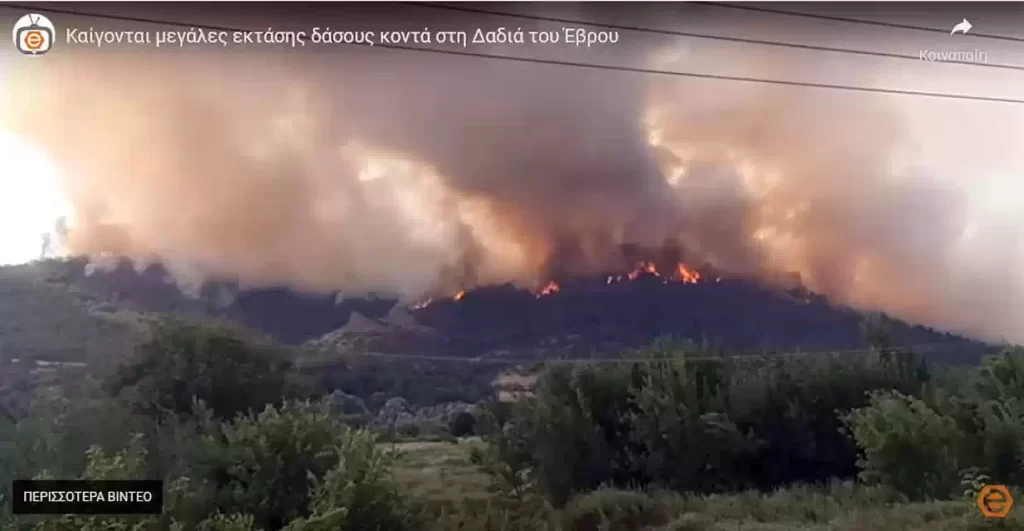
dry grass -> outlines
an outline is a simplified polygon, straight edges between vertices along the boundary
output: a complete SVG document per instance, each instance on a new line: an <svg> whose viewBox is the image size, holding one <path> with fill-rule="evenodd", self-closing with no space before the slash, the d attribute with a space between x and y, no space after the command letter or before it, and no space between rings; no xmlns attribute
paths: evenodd
<svg viewBox="0 0 1024 531"><path fill-rule="evenodd" d="M464 500L475 500L484 501L490 497L488 490L490 479L487 475L479 471L470 461L470 450L477 441L469 439L456 444L445 442L414 442L398 443L393 446L396 452L395 472L398 480L414 494L429 502L452 503L460 503Z"/></svg>
<svg viewBox="0 0 1024 531"><path fill-rule="evenodd" d="M672 504L684 512L658 530L663 531L847 531L937 531L1003 529L1024 529L1024 520L1020 513L1012 514L1005 521L985 520L972 503L966 500L905 503L887 501L867 489L850 486L842 489L815 489L795 488L766 495L755 493L687 498L682 503Z"/></svg>
<svg viewBox="0 0 1024 531"><path fill-rule="evenodd" d="M459 444L440 442L410 442L393 445L397 453L396 476L409 490L422 500L455 509L472 501L478 507L486 503L485 515L476 514L454 524L451 517L440 529L486 530L531 531L543 522L555 521L558 525L543 527L552 531L628 531L632 530L663 531L945 531L1024 530L1024 512L1018 509L1003 521L984 519L970 500L936 501L912 503L902 502L885 491L844 483L818 487L794 487L771 493L749 492L703 496L656 492L645 495L612 490L597 491L577 500L567 510L538 515L525 526L494 523L510 521L507 500L496 500L489 491L490 479L474 467L468 457L474 441L464 441ZM628 502L633 507L640 506L653 514L631 519L646 522L640 527L623 526L622 522L593 526L583 513L621 513L621 504ZM637 504L637 495L649 498L647 503Z"/></svg>

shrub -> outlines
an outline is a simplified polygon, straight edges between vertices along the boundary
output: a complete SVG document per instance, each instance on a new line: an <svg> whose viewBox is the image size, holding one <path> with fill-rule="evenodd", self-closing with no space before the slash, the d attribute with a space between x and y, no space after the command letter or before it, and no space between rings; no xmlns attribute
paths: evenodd
<svg viewBox="0 0 1024 531"><path fill-rule="evenodd" d="M194 398L203 401L218 418L232 418L235 414L262 409L267 403L276 403L293 393L288 380L289 361L269 342L252 338L233 326L169 320L156 324L148 338L137 347L133 358L120 367L105 385L113 395L124 397L139 412L154 418L163 418L167 412L186 414L191 412Z"/></svg>
<svg viewBox="0 0 1024 531"><path fill-rule="evenodd" d="M463 437L470 436L475 434L476 418L471 412L462 411L453 416L449 423L449 433L455 437Z"/></svg>
<svg viewBox="0 0 1024 531"><path fill-rule="evenodd" d="M890 486L898 492L913 498L949 496L955 492L959 482L960 461L959 456L964 434L960 431L952 418L938 413L919 399L890 391L880 391L871 394L869 405L855 410L844 417L853 437L863 454L859 464L862 469L860 476L866 483Z"/></svg>
<svg viewBox="0 0 1024 531"><path fill-rule="evenodd" d="M251 515L237 514L226 515L218 513L198 523L197 531L254 531L254 519Z"/></svg>
<svg viewBox="0 0 1024 531"><path fill-rule="evenodd" d="M219 432L204 437L205 454L202 469L216 487L215 508L227 513L240 512L253 515L257 526L266 529L277 529L297 517L308 515L311 498L311 479L319 479L337 465L338 456L334 449L338 442L348 436L348 430L332 412L329 403L289 401L278 407L268 406L260 413L249 413L221 426Z"/></svg>
<svg viewBox="0 0 1024 531"><path fill-rule="evenodd" d="M725 411L725 376L720 365L715 363L697 365L680 362L654 364L647 368L641 384L631 389L633 409L627 414L630 433L631 455L644 480L675 489L704 491L733 488L746 482L742 471L734 468L745 463L755 448L755 440L740 431Z"/></svg>
<svg viewBox="0 0 1024 531"><path fill-rule="evenodd" d="M311 516L291 522L286 529L290 531L324 531L341 529L347 531L406 531L420 528L415 509L400 492L391 474L391 460L389 455L378 446L376 438L368 431L350 431L341 441L334 451L337 463L316 486L311 505Z"/></svg>
<svg viewBox="0 0 1024 531"><path fill-rule="evenodd" d="M127 447L112 453L106 452L98 446L92 446L85 452L86 464L85 470L79 479L88 480L126 480L144 477L146 452L143 436L133 433ZM107 531L142 531L156 528L157 518L153 517L125 516L118 517L98 516L65 516L39 518L33 527L33 531L62 531L100 529ZM43 470L36 479L57 479L53 475Z"/></svg>
<svg viewBox="0 0 1024 531"><path fill-rule="evenodd" d="M894 389L917 396L929 378L922 366L906 353L871 355L862 359L801 361L748 358L741 360L717 359L715 353L688 345L662 344L658 349L642 352L638 363L614 366L551 366L540 375L533 397L516 403L501 419L485 408L479 431L496 450L490 460L480 459L496 477L512 478L511 471L528 473L529 479L514 478L519 485L535 485L556 506L561 507L572 495L605 485L618 488L659 487L688 491L709 492L754 488L766 489L799 482L816 483L835 478L853 478L857 473L857 445L843 432L840 413L866 405L869 390ZM505 461L505 466L494 466L494 459Z"/></svg>

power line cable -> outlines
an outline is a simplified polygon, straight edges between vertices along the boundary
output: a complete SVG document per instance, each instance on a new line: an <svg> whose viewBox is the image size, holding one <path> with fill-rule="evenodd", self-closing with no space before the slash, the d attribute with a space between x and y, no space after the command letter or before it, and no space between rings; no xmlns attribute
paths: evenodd
<svg viewBox="0 0 1024 531"><path fill-rule="evenodd" d="M388 44L375 44L371 48L377 48L498 60L504 60L522 63L539 64L677 77L762 84L867 93L923 97L941 99L998 103L1024 104L1024 99L940 92L860 86L854 85L797 81L741 76L734 76L695 72L676 71L645 68L526 57L507 55ZM24 5L1 3L0 8L33 9L37 11L86 17L173 26L239 32L254 31L228 27L144 18L81 12L35 6L30 8ZM370 47L362 44L351 44L347 46Z"/></svg>
<svg viewBox="0 0 1024 531"><path fill-rule="evenodd" d="M696 4L706 5L721 8L773 14L788 16L848 23L909 30L949 35L949 30L915 25L884 22L847 17L842 17L809 13L756 6L710 1L700 1ZM1024 37L1018 37L1005 35L978 33L972 33L965 36L969 37L1024 43Z"/></svg>
<svg viewBox="0 0 1024 531"><path fill-rule="evenodd" d="M383 47L400 50L435 53L460 56L504 60L526 63L566 66L613 71L702 79L753 83L810 88L839 90L856 92L925 97L945 99L981 101L1001 103L1024 104L1024 99L912 90L883 88L841 84L808 82L741 76L735 76L704 73L653 69L615 65L608 65L549 59L531 58L498 54L492 54L395 45L377 45L373 47Z"/></svg>
<svg viewBox="0 0 1024 531"><path fill-rule="evenodd" d="M655 363L677 360L690 361L767 361L792 358L880 354L878 350L867 348L859 349L820 351L797 351L757 354L711 355L683 356L678 358L668 357L575 358L496 358L409 354L398 354L362 351L319 351L340 354L340 358L325 360L306 359L299 362L299 368L305 369L318 368L344 363L345 357L356 358L376 358L406 361L425 361L487 365L603 364L632 364ZM886 349L886 353L926 353L964 347L956 344L936 343Z"/></svg>
<svg viewBox="0 0 1024 531"><path fill-rule="evenodd" d="M920 63L922 57L906 54L795 43L769 40L717 35L626 25L514 13L467 7L417 2L407 2L404 4L417 7L485 15L507 17L528 20L599 27L619 30L689 38L701 39L805 50L914 61ZM1017 65L1001 63L989 63L955 60L943 60L941 64L953 64L977 67L1024 71L1024 65Z"/></svg>

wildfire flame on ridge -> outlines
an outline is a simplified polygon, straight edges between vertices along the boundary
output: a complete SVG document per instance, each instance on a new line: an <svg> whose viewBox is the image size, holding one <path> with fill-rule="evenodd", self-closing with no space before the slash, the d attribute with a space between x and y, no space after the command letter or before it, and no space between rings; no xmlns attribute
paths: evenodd
<svg viewBox="0 0 1024 531"><path fill-rule="evenodd" d="M633 270L626 275L626 278L631 281L636 279L645 274L665 279L664 283L668 283L669 279L687 284L696 284L702 280L701 274L696 270L691 268L682 262L678 263L670 277L663 277L656 265L652 262L639 262ZM619 282L623 280L623 275L609 276L606 279L606 284L610 284L614 282Z"/></svg>
<svg viewBox="0 0 1024 531"><path fill-rule="evenodd" d="M695 284L702 278L698 271L690 269L684 263L679 263L677 266L677 275L679 280L685 283Z"/></svg>
<svg viewBox="0 0 1024 531"><path fill-rule="evenodd" d="M561 288L554 280L550 280L548 284L537 293L537 298L559 292Z"/></svg>
<svg viewBox="0 0 1024 531"><path fill-rule="evenodd" d="M664 279L662 283L677 282L685 284L696 284L703 279L701 273L681 262L677 264L671 276L662 276L654 262L638 262L634 269L625 275L610 275L606 277L606 284L618 283L626 279L633 281L643 275L649 275ZM537 298L554 294L561 291L561 287L555 280L550 280L547 284L538 290L535 294ZM411 306L413 310L425 308L435 301L432 297ZM460 290L450 298L457 302L462 300L466 294L465 290ZM722 277L717 277L715 281L720 282Z"/></svg>

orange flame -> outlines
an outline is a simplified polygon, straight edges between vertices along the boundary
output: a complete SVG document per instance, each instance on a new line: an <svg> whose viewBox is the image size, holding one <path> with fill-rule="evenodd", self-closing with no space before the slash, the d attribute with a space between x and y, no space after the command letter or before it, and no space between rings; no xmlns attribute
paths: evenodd
<svg viewBox="0 0 1024 531"><path fill-rule="evenodd" d="M637 279L641 275L652 275L662 279L662 284L667 284L674 281L686 284L696 284L701 281L703 277L699 271L692 269L684 263L678 263L672 275L663 276L659 273L655 262L638 262L634 270L625 275L611 275L606 277L605 284L620 283L625 277L632 281ZM535 293L537 298L554 294L560 292L561 288L557 282L551 280L542 288ZM412 306L412 309L418 309L425 308L433 302L432 298ZM460 290L451 297L455 301L461 301L465 295L465 290ZM723 279L716 276L715 281L719 282Z"/></svg>
<svg viewBox="0 0 1024 531"><path fill-rule="evenodd" d="M655 264L651 262L639 262L634 270L626 275L630 280L634 280L642 274L649 274L660 278L660 275Z"/></svg>
<svg viewBox="0 0 1024 531"><path fill-rule="evenodd" d="M702 280L701 273L682 263L678 263L673 273L669 279L681 282L685 284L695 284ZM642 275L652 275L656 277L663 278L663 283L667 283L667 279L660 274L656 265L652 262L639 262L635 268L625 276L630 280L635 280ZM606 284L611 284L613 281L618 282L622 280L622 275L616 277L610 276L606 278Z"/></svg>
<svg viewBox="0 0 1024 531"><path fill-rule="evenodd" d="M694 284L698 282L701 277L700 273L687 267L684 263L679 263L677 267L677 273L678 279L684 283Z"/></svg>
<svg viewBox="0 0 1024 531"><path fill-rule="evenodd" d="M553 279L543 288L538 292L537 297L546 296L560 291L560 287Z"/></svg>

